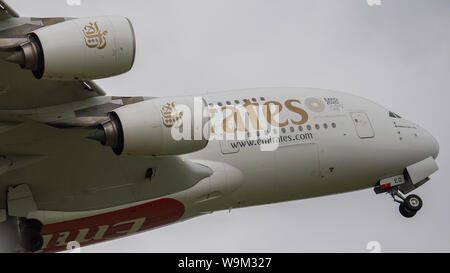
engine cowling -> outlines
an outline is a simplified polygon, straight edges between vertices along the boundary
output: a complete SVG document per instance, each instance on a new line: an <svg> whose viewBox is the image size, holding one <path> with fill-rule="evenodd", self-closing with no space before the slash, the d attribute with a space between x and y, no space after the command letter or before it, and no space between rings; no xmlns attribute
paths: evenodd
<svg viewBox="0 0 450 273"><path fill-rule="evenodd" d="M107 16L103 17L95 17L79 18L40 28L29 34L27 43L22 44L6 61L17 63L24 68L32 70L35 77L39 79L56 80L93 80L118 75L129 71L133 65L135 56L136 45L134 31L131 23L127 18L118 16Z"/></svg>
<svg viewBox="0 0 450 273"><path fill-rule="evenodd" d="M208 113L206 110L206 103L202 98L184 97L166 97L164 98L152 99L118 108L109 114L109 121L104 122L96 133L89 137L98 140L104 145L111 146L114 152L118 155L124 154L129 155L159 156L162 155L176 155L194 152L202 149L207 145L209 136L210 128Z"/></svg>

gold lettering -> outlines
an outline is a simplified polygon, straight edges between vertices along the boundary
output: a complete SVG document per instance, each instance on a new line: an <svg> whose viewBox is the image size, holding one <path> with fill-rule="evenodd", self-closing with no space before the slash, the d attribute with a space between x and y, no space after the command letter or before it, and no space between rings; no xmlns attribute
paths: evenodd
<svg viewBox="0 0 450 273"><path fill-rule="evenodd" d="M237 130L243 132L247 131L247 130L244 123L242 118L237 109L233 106L224 106L220 109L225 113L227 109L231 110L231 114L226 117L223 121L223 129L225 133L235 133L236 131ZM229 128L228 125L229 121L233 118L234 126L236 128Z"/></svg>
<svg viewBox="0 0 450 273"><path fill-rule="evenodd" d="M106 47L106 40L105 36L106 36L108 32L104 31L102 32L98 26L97 22L92 23L91 21L89 24L90 25L86 25L83 30L85 41L86 46L90 48L95 48L102 49Z"/></svg>
<svg viewBox="0 0 450 273"><path fill-rule="evenodd" d="M308 119L308 115L306 111L303 110L303 109L293 105L292 103L295 102L301 104L301 103L299 100L295 99L290 99L285 102L285 106L291 111L295 113L298 113L302 118L301 120L297 121L290 119L292 123L296 125L300 125L306 123Z"/></svg>
<svg viewBox="0 0 450 273"><path fill-rule="evenodd" d="M281 127L287 126L288 125L288 121L286 120L285 122L279 123L276 121L272 119L281 112L282 108L282 104L276 101L266 101L268 102L264 103L264 107L263 112L265 116L268 123L274 126ZM270 104L274 104L276 107L276 108L273 114L270 108Z"/></svg>
<svg viewBox="0 0 450 273"><path fill-rule="evenodd" d="M255 109L255 108L258 109L259 105L258 103L252 103L249 101L247 101L243 106L246 110L248 114L249 118L253 128L256 130L260 130L260 126L261 127L258 119L258 115ZM251 106L256 106L254 107Z"/></svg>

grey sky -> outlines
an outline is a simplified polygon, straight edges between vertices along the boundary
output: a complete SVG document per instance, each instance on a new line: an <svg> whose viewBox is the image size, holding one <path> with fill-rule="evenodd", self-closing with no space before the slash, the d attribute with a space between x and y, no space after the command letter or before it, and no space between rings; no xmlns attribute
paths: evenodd
<svg viewBox="0 0 450 273"><path fill-rule="evenodd" d="M306 200L215 213L130 237L83 248L83 252L212 252L258 251L269 252L350 251L365 252L368 241L380 241L382 252L413 251L450 251L450 183L448 176L450 130L448 126L450 94L450 0L383 0L381 6L368 6L365 0L204 0L81 0L82 5L77 7L68 6L65 0L8 0L9 4L23 16L60 16L123 15L129 17L134 25L137 37L137 57L133 70L123 76L97 81L110 95L136 95L159 96L213 92L230 89L275 86L302 86L335 89L366 97L427 128L440 142L439 172L433 175L431 181L416 191L424 199L424 207L413 219L406 219L399 214L397 205L386 195L376 195L370 190Z"/></svg>

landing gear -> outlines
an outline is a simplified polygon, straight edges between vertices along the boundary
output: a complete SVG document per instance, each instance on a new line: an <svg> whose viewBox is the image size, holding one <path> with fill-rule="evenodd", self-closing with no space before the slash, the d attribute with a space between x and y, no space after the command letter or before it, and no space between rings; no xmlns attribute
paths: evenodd
<svg viewBox="0 0 450 273"><path fill-rule="evenodd" d="M41 249L43 245L43 238L40 233L44 225L38 219L27 218L29 213L37 210L37 206L30 188L25 184L20 184L20 185L8 187L7 196L6 217L3 217L3 223L1 223L2 229L5 230L5 235L8 239L8 245L7 252L35 252Z"/></svg>
<svg viewBox="0 0 450 273"><path fill-rule="evenodd" d="M19 222L20 238L19 242L21 247L26 251L30 252L34 252L40 250L43 244L43 238L40 232L43 226L40 221L35 219L19 218Z"/></svg>
<svg viewBox="0 0 450 273"><path fill-rule="evenodd" d="M412 211L416 211L420 210L423 204L423 203L420 197L416 195L412 194L410 195L408 195L404 200L404 204L407 209Z"/></svg>
<svg viewBox="0 0 450 273"><path fill-rule="evenodd" d="M37 251L41 249L43 244L43 238L40 232L43 226L39 220L35 219L28 219L23 217L19 217L9 216L7 220L1 223L0 224L0 239L1 243L0 248L0 252L33 252Z"/></svg>
<svg viewBox="0 0 450 273"><path fill-rule="evenodd" d="M405 218L410 218L414 216L418 212L416 211L410 210L407 208L406 207L404 203L401 203L399 206L399 210L402 216L407 217Z"/></svg>
<svg viewBox="0 0 450 273"><path fill-rule="evenodd" d="M392 188L389 192L391 195L394 201L399 203L399 210L401 215L407 218L410 218L416 215L416 214L422 207L423 203L420 197L416 195L412 194L405 197L401 194L397 188Z"/></svg>

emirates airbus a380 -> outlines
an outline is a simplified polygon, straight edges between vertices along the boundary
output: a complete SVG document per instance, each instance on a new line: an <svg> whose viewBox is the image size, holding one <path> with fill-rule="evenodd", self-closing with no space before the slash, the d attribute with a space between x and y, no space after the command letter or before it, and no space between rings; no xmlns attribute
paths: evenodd
<svg viewBox="0 0 450 273"><path fill-rule="evenodd" d="M159 227L216 211L313 197L371 188L377 193L389 193L399 205L400 213L406 217L413 217L422 207L422 199L413 194L404 196L424 184L437 169L438 143L432 135L420 126L371 101L342 92L307 88L262 88L173 97L130 97L108 96L93 80L124 73L131 69L135 58L135 38L131 22L125 17L55 18L22 18L4 2L0 1L0 198L0 234L3 251L36 252L52 252L64 250L71 241L83 246Z"/></svg>

